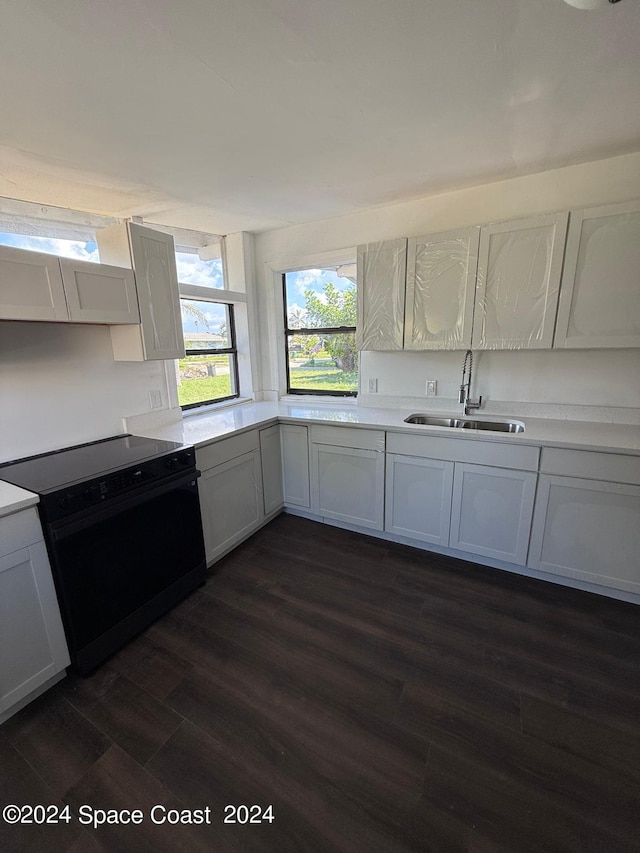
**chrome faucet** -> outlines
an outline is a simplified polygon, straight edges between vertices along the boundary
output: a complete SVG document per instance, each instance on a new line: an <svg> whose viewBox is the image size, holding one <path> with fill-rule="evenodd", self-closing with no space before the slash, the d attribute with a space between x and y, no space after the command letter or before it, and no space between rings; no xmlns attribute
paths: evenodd
<svg viewBox="0 0 640 853"><path fill-rule="evenodd" d="M482 398L480 395L476 401L470 399L472 376L473 354L471 350L467 350L465 354L462 371L462 381L460 387L458 398L458 402L463 405L463 414L468 416L469 410L481 408Z"/></svg>

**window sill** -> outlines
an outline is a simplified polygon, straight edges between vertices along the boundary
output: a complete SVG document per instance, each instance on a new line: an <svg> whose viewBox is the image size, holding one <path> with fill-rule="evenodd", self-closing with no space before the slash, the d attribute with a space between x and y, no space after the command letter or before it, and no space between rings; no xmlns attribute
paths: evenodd
<svg viewBox="0 0 640 853"><path fill-rule="evenodd" d="M182 411L182 415L183 419L193 416L209 413L213 413L220 410L242 404L253 402L254 401L250 398L239 397L234 399L205 405Z"/></svg>
<svg viewBox="0 0 640 853"><path fill-rule="evenodd" d="M358 402L357 397L337 396L331 395L323 396L319 395L289 394L284 394L279 399L280 402L289 403L299 403L325 405L336 407L337 406L357 406Z"/></svg>

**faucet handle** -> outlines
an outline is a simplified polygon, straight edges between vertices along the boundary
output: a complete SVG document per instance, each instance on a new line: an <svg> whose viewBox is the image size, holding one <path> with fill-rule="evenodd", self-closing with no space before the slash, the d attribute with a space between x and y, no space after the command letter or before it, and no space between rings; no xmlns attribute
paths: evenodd
<svg viewBox="0 0 640 853"><path fill-rule="evenodd" d="M473 400L467 399L465 404L467 409L480 409L482 404L482 396L480 395L477 400Z"/></svg>

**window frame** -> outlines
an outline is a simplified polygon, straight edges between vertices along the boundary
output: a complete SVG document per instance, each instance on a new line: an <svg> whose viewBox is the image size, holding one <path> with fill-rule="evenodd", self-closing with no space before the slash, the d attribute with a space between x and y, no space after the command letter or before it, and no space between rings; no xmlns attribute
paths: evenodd
<svg viewBox="0 0 640 853"><path fill-rule="evenodd" d="M240 394L237 351L237 342L235 326L234 305L230 303L222 302L212 299L200 299L196 300L225 305L228 310L228 336L231 343L231 347L221 348L205 348L189 349L185 348L185 356L220 355L227 354L231 356L229 360L235 394L200 401L179 406L184 411L204 406L211 405L239 398ZM180 301L195 301L192 296L187 297L180 294ZM211 292L211 288L206 288Z"/></svg>
<svg viewBox="0 0 640 853"><path fill-rule="evenodd" d="M289 272L301 271L306 268L302 267L297 270L290 270L281 273L282 291L282 301L284 324L286 391L287 395L318 396L326 396L348 398L357 398L358 390L351 391L347 390L313 389L296 389L291 387L289 359L289 338L296 335L318 336L324 334L356 334L356 326L324 327L289 329L286 277ZM359 362L358 364L358 379L359 377Z"/></svg>

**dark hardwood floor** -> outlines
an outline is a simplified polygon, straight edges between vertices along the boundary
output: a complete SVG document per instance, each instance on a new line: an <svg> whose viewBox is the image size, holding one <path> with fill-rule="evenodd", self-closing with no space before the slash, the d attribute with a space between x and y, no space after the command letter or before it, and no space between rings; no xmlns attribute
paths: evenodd
<svg viewBox="0 0 640 853"><path fill-rule="evenodd" d="M485 853L572 851L615 853L640 849L640 607L399 546L283 514L221 562L204 586L87 679L70 677L0 727L0 803L68 804L74 816L83 804L94 809L141 809L145 816L142 825L104 825L95 830L71 824L10 827L0 821L0 851L13 851L242 851L358 851L417 851ZM155 805L177 810L211 808L211 824L153 825L148 812ZM223 824L225 805L273 805L273 823Z"/></svg>

